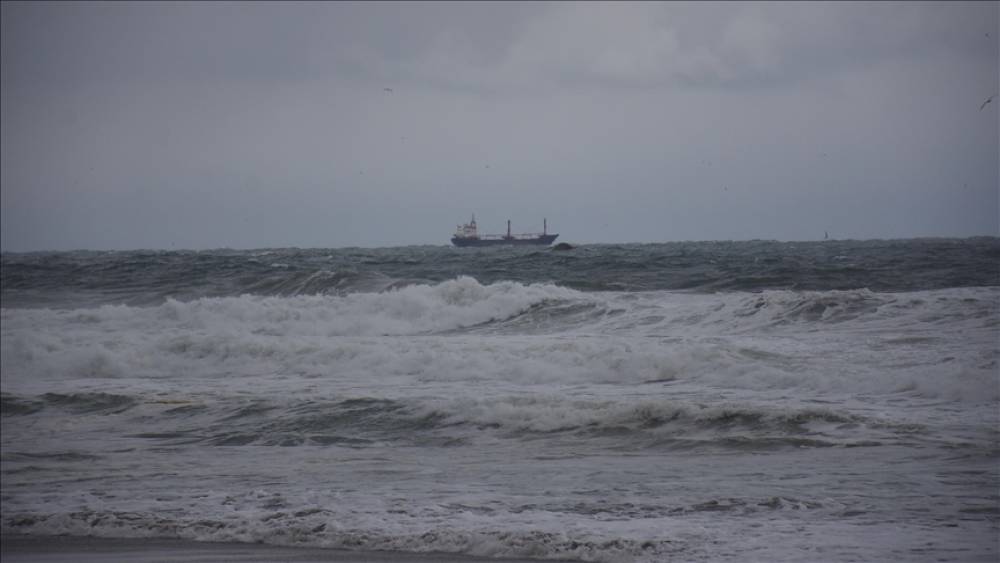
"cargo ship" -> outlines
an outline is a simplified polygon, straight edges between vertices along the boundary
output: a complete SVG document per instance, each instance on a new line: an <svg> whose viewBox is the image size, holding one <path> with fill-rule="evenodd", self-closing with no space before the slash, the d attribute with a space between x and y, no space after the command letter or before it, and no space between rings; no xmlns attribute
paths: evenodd
<svg viewBox="0 0 1000 563"><path fill-rule="evenodd" d="M457 247L473 247L507 245L549 245L557 238L559 234L547 234L547 221L543 218L543 232L511 235L511 221L507 220L507 234L503 235L478 234L474 213L471 220L468 224L458 225L456 233L450 241Z"/></svg>

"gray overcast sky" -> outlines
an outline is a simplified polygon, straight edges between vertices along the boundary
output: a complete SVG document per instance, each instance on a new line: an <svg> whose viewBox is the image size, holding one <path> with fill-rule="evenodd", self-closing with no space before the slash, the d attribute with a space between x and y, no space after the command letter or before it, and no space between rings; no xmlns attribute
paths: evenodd
<svg viewBox="0 0 1000 563"><path fill-rule="evenodd" d="M541 230L542 217L568 243L764 239L873 238L998 235L1000 96L980 111L983 101L998 93L998 3L945 3L455 3L84 3L2 2L2 191L0 229L3 250L71 249L324 247L447 244L456 226L475 212L482 232L502 232L509 217L516 232Z"/></svg>

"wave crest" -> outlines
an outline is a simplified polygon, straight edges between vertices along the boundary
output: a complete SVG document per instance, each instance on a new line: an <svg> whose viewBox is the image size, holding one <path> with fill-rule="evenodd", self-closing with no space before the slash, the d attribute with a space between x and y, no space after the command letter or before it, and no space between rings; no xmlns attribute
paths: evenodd
<svg viewBox="0 0 1000 563"><path fill-rule="evenodd" d="M460 329L513 318L547 301L578 298L581 294L573 290L545 284L524 285L516 282L500 282L484 286L471 277L463 277L433 285L416 284L397 287L378 293L353 293L341 296L315 295L283 298L249 296L218 298L206 298L188 302L169 300L157 309L164 320L179 321L192 327L206 327L218 322L237 321L254 325L253 331L264 334L323 334L327 336L370 336L427 334ZM102 308L106 313L112 309Z"/></svg>

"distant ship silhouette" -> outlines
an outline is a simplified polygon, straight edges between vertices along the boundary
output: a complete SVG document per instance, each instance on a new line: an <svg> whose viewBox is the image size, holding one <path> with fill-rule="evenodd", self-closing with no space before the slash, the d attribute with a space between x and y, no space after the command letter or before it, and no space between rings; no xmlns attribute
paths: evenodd
<svg viewBox="0 0 1000 563"><path fill-rule="evenodd" d="M513 235L511 233L511 221L507 220L507 231L505 235L478 234L477 226L474 213L470 222L466 224L458 226L455 234L450 240L455 246L464 247L473 247L507 245L549 245L557 238L559 234L547 234L547 220L543 218L543 232Z"/></svg>

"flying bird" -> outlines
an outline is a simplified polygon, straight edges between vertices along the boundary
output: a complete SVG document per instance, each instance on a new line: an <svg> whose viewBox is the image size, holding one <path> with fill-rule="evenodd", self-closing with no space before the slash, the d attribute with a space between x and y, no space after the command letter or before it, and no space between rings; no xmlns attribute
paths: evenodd
<svg viewBox="0 0 1000 563"><path fill-rule="evenodd" d="M994 94L996 95L991 96L984 102L983 103L979 109L981 111L985 108L987 104L991 103L991 101L998 95Z"/></svg>
<svg viewBox="0 0 1000 563"><path fill-rule="evenodd" d="M391 88L386 87L383 89L385 92L392 93L393 91L393 89Z"/></svg>

